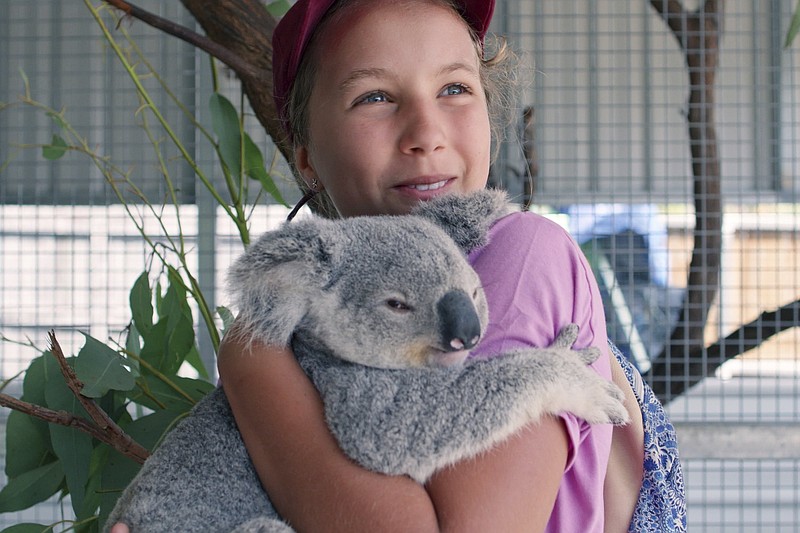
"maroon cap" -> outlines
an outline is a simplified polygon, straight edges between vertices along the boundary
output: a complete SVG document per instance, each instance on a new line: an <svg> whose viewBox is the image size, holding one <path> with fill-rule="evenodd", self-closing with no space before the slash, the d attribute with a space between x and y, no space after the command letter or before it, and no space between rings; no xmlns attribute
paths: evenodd
<svg viewBox="0 0 800 533"><path fill-rule="evenodd" d="M287 118L285 114L285 104L299 67L300 62L310 39L322 18L336 0L298 0L288 11L275 28L272 39L273 51L273 95L279 116L288 132ZM457 2L461 7L462 15L483 42L495 8L495 0L462 0Z"/></svg>

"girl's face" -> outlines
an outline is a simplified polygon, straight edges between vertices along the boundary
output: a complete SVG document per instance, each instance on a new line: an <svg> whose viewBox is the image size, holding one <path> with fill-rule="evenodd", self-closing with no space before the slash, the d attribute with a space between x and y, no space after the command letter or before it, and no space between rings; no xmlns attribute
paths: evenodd
<svg viewBox="0 0 800 533"><path fill-rule="evenodd" d="M296 149L296 165L309 184L315 177L327 191L342 216L385 214L405 214L418 202L445 193L473 191L485 187L490 161L490 128L486 100L479 76L479 60L466 24L454 13L442 7L422 2L377 1L369 5L351 8L341 19L327 26L316 45L318 69L309 105L310 144Z"/></svg>

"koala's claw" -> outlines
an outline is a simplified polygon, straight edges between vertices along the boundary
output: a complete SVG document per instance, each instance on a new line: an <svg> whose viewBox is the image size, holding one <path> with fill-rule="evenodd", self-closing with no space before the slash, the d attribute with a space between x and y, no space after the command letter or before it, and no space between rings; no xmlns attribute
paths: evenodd
<svg viewBox="0 0 800 533"><path fill-rule="evenodd" d="M583 387L571 398L570 402L575 402L568 411L592 424L603 424L624 425L630 422L629 414L624 404L625 397L621 389L612 382L606 381L598 375L593 383L584 383Z"/></svg>
<svg viewBox="0 0 800 533"><path fill-rule="evenodd" d="M571 348L577 339L579 331L579 325L571 323L562 328L551 345L551 347L558 348Z"/></svg>
<svg viewBox="0 0 800 533"><path fill-rule="evenodd" d="M601 353L599 348L590 346L586 348L578 350L574 350L575 354L586 364L590 364L594 362L600 357Z"/></svg>
<svg viewBox="0 0 800 533"><path fill-rule="evenodd" d="M571 349L577 339L579 331L579 325L572 323L565 326L561 329L553 342L550 346L552 348L560 348ZM595 347L589 347L572 351L584 364L590 364L597 360L601 355L601 351Z"/></svg>
<svg viewBox="0 0 800 533"><path fill-rule="evenodd" d="M624 404L625 399L624 394L617 386L612 383L609 383L613 389L612 394L616 395L617 401L613 403L607 413L609 415L610 421L613 425L627 425L631 420L628 411L625 407Z"/></svg>

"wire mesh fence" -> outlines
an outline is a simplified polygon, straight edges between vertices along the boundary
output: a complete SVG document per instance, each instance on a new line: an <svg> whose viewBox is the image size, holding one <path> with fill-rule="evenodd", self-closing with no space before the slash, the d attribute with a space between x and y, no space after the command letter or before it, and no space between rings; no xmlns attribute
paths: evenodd
<svg viewBox="0 0 800 533"><path fill-rule="evenodd" d="M688 34L675 34L659 10L666 2L499 1L492 30L508 38L532 74L519 104L515 128L492 169L492 182L507 189L516 200L564 224L580 242L595 269L603 293L611 336L651 382L682 389L668 405L684 452L690 531L764 532L800 530L800 340L796 326L769 336L770 323L755 322L755 335L770 338L735 358L707 352L704 374L683 363L681 344L671 342L675 328L699 328L707 346L800 297L800 259L798 189L800 113L797 45L782 47L794 2L739 0L717 3L718 49L695 50L697 58L717 57L712 92L691 85L699 68L687 58ZM73 153L51 162L41 151L59 129L51 113L19 101L24 94L62 114L99 154L109 157L155 205L168 205L164 175L172 176L189 260L211 302L225 304L224 270L241 248L236 228L197 182L194 172L162 132L149 137L140 99L83 2L7 0L0 5L0 101L11 104L0 111L0 335L0 380L16 376L44 348L46 332L54 328L66 352L76 353L86 334L120 342L130 319L127 296L137 276L156 261L119 199L92 160ZM129 19L117 23L104 14L113 32L129 31L142 54L125 49L139 66L145 57L201 123L209 123L208 101L213 82L206 57L185 44ZM145 82L199 166L214 180L220 180L214 154L206 149L198 129L160 88L161 80L147 75ZM712 285L704 321L682 320L693 260L720 264ZM0 526L31 520L51 523L71 514L70 505L58 501L20 513L0 514ZM279 222L287 211L282 206L260 205L250 221L254 235ZM697 192L696 173L709 170L709 146L716 149L720 191ZM165 207L159 220L140 206L137 216L155 232L176 232L177 218ZM713 110L714 137L693 137L689 127L695 109ZM194 22L178 3L140 2L162 16L193 27ZM722 214L718 229L698 228L698 213L718 200ZM249 130L270 161L275 149L250 115ZM297 198L284 165L272 169L287 199ZM238 84L220 68L220 90L239 102ZM197 323L203 356L213 368L213 349ZM707 249L696 245L709 234L719 237ZM687 16L706 2L684 2ZM4 391L19 394L19 378ZM689 102L694 93L714 101Z"/></svg>

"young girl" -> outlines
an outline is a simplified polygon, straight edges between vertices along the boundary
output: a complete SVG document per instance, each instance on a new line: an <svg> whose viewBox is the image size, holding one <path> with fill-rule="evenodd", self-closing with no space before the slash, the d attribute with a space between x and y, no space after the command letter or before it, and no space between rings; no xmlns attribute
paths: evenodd
<svg viewBox="0 0 800 533"><path fill-rule="evenodd" d="M441 194L464 193L486 186L493 138L489 111L499 105L495 73L502 58L484 59L482 43L494 8L493 1L399 0L299 0L276 28L274 38L275 99L295 148L294 168L309 190L327 194L339 215L405 214L417 203ZM299 531L525 531L594 532L627 530L642 480L641 414L631 398L632 424L613 435L611 426L591 426L567 413L529 427L491 452L440 472L424 488L405 477L389 477L365 471L344 456L326 428L318 395L286 347L260 346L248 350L228 338L220 349L219 369L240 430L261 480L279 512ZM517 213L499 221L493 228L489 245L469 256L488 294L491 324L477 356L525 345L547 346L561 327L575 321L582 331L576 347L598 346L605 354L593 367L610 380L612 375L601 302L592 274L575 243L557 226L531 213ZM618 384L631 392L614 361Z"/></svg>
<svg viewBox="0 0 800 533"><path fill-rule="evenodd" d="M616 359L609 358L602 305L594 278L577 245L560 227L531 213L516 213L498 221L492 229L489 244L468 257L481 278L489 302L490 326L475 356L482 357L518 346L548 346L563 325L577 322L581 333L575 347L597 346L604 354L592 367L625 389L633 423L623 428L589 424L566 413L528 427L490 452L439 472L423 487L408 478L381 475L359 468L342 453L325 425L320 398L287 347L256 345L245 347L226 337L219 353L219 371L248 452L277 511L299 531L374 531L627 532L642 481L643 442L640 411ZM274 38L275 101L294 147L294 168L307 190L329 199L340 216L407 213L415 204L438 195L471 192L486 186L491 156L493 118L502 106L503 50L494 58L484 58L483 42L494 7L492 0L298 0L276 28Z"/></svg>

